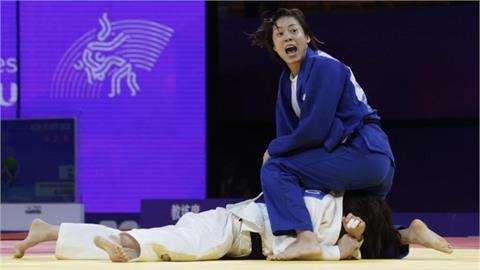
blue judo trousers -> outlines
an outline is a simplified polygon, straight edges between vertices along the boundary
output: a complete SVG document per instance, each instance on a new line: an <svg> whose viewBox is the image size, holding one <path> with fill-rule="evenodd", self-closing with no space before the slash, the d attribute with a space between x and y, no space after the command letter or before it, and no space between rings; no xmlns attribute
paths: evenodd
<svg viewBox="0 0 480 270"><path fill-rule="evenodd" d="M276 123L277 135L267 147L271 158L261 167L261 181L273 233L277 235L294 233L295 230L313 230L311 220L303 199L304 188L326 190L367 190L385 197L391 188L395 168L393 155L386 135L378 124L380 119L376 111L369 106L363 90L357 82L349 67L324 52L308 49L297 78L296 99L301 110L299 115L295 113L292 104L291 76L289 70L284 70L280 78L276 106Z"/></svg>

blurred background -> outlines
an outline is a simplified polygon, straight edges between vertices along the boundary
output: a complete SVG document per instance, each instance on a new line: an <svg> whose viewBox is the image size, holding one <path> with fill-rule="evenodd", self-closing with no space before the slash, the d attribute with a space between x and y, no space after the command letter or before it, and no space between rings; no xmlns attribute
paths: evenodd
<svg viewBox="0 0 480 270"><path fill-rule="evenodd" d="M128 1L78 2L69 1L5 2L1 1L1 31L2 205L24 203L29 207L30 215L39 212L29 204L50 202L82 204L86 222L133 220L143 226L160 225L146 220L160 210L165 211L156 219L176 219L185 212L204 210L206 200L220 205L228 198L240 199L253 197L260 192L259 174L263 152L275 135L274 111L278 79L283 66L262 49L251 46L246 34L256 31L262 12L282 7L302 9L315 35L324 43L320 48L349 66L366 93L370 105L379 111L384 128L390 139L397 163L394 185L387 199L400 221L412 215L431 217L443 232L463 234L478 234L479 190L479 2L328 1L324 2L261 2L245 1L223 2L132 2Z"/></svg>

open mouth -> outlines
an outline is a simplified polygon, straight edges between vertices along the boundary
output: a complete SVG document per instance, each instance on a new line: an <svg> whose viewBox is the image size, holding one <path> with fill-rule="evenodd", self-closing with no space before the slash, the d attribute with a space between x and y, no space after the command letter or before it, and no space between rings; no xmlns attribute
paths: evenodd
<svg viewBox="0 0 480 270"><path fill-rule="evenodd" d="M294 55L297 51L297 47L292 45L290 45L286 47L285 51L287 55Z"/></svg>

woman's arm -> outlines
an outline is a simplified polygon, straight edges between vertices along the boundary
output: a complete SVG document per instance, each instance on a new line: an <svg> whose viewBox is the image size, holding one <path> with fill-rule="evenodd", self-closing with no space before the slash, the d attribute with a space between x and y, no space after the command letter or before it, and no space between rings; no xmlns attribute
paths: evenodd
<svg viewBox="0 0 480 270"><path fill-rule="evenodd" d="M303 103L298 126L292 133L283 136L279 136L272 141L268 148L268 152L272 157L285 155L298 149L320 146L328 136L347 79L347 68L341 63L337 61L329 59L319 59L314 65L304 86L306 95L305 102ZM284 111L290 105L282 104Z"/></svg>

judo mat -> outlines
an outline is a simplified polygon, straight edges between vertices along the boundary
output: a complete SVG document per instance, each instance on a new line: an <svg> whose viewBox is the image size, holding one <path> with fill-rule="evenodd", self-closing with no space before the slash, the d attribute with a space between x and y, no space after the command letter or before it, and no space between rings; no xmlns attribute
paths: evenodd
<svg viewBox="0 0 480 270"><path fill-rule="evenodd" d="M480 269L479 237L467 237L465 238L447 238L455 249L453 254L445 254L429 249L421 248L415 245L411 246L409 255L401 260L358 260L336 261L276 261L254 260L227 260L192 262L151 262L129 263L112 263L106 260L56 260L53 254L55 247L55 242L43 243L27 251L25 257L21 259L12 258L14 244L18 241L1 241L1 251L0 270L30 269L41 270L64 269L74 270L87 269L95 270L106 269L134 269L145 270L149 269L162 270L175 270L179 269L198 270L238 270L251 270L255 269L270 270L327 269L365 269L372 270L397 269L402 270L406 269L413 270L433 269L464 270L476 270Z"/></svg>

